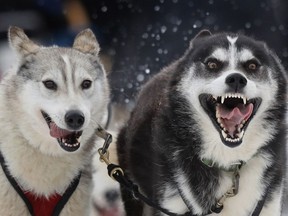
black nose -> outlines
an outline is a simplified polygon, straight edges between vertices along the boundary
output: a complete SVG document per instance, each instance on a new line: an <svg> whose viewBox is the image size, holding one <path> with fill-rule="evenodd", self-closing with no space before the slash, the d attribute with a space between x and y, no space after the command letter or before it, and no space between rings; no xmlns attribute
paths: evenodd
<svg viewBox="0 0 288 216"><path fill-rule="evenodd" d="M116 190L110 190L106 192L105 195L107 201L111 203L115 202L120 197L120 193Z"/></svg>
<svg viewBox="0 0 288 216"><path fill-rule="evenodd" d="M226 77L225 83L233 90L236 92L237 92L242 89L247 85L247 79L242 75L238 73L233 73Z"/></svg>
<svg viewBox="0 0 288 216"><path fill-rule="evenodd" d="M67 112L65 116L65 121L68 126L72 129L76 130L78 129L84 124L85 118L83 113L77 110L72 110L68 112Z"/></svg>

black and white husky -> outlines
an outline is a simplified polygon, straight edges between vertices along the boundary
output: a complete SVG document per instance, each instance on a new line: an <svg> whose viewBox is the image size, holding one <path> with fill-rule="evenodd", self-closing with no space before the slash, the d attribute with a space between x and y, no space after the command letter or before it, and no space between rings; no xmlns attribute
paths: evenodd
<svg viewBox="0 0 288 216"><path fill-rule="evenodd" d="M182 57L164 69L157 75L142 89L135 107L127 124L122 130L118 138L118 151L120 163L125 169L130 178L137 183L145 194L171 213L182 214L189 212L193 215L212 215L231 216L247 216L251 215L272 216L280 215L283 195L286 153L286 133L285 116L287 99L286 90L287 81L285 71L276 55L263 43L242 35L227 33L211 35L210 31L201 31L191 42L189 48ZM127 215L158 215L162 214L139 203L124 194Z"/></svg>

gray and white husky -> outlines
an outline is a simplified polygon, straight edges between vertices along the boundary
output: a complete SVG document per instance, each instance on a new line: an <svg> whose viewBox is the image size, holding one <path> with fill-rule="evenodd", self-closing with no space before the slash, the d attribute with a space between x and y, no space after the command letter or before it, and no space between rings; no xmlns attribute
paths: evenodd
<svg viewBox="0 0 288 216"><path fill-rule="evenodd" d="M1 82L0 89L0 156L1 161L0 176L0 215L24 216L29 215L39 216L64 215L88 215L91 189L91 158L96 139L95 130L101 122L106 111L109 94L107 79L102 64L98 61L99 45L92 31L88 29L81 32L76 37L72 48L63 48L55 46L49 47L42 47L31 41L19 27L10 27L8 35L10 44L16 51L19 57L19 63L17 69L8 73Z"/></svg>
<svg viewBox="0 0 288 216"><path fill-rule="evenodd" d="M120 163L130 178L138 184L142 192L155 201L170 213L201 216L206 214L226 216L276 216L280 216L283 196L284 180L286 169L286 130L285 117L287 101L287 80L286 73L278 58L264 43L245 36L231 33L224 33L212 35L209 31L202 31L190 42L190 47L182 57L164 69L150 81L146 85L142 90L127 125L121 131L118 138L118 155ZM147 208L142 203L138 203L123 189L124 201L128 215L160 215L158 211Z"/></svg>

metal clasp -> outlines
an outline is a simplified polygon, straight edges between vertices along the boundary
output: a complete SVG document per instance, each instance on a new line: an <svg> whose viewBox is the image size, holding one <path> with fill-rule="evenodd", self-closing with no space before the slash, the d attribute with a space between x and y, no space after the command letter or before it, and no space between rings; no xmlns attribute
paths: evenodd
<svg viewBox="0 0 288 216"><path fill-rule="evenodd" d="M112 135L105 130L101 127L99 126L96 131L96 135L97 135L103 139L105 140L105 141L102 148L101 149L101 153L104 154L105 154L108 149L110 144L111 144L112 140Z"/></svg>
<svg viewBox="0 0 288 216"><path fill-rule="evenodd" d="M216 202L215 207L215 208L219 209L223 207L224 203L224 201L228 198L233 197L237 195L239 190L239 183L240 175L239 173L240 165L235 171L233 175L233 184L231 188L232 189L230 189Z"/></svg>
<svg viewBox="0 0 288 216"><path fill-rule="evenodd" d="M124 176L124 172L121 167L118 166L111 163L109 159L109 153L108 148L112 141L112 135L105 130L99 126L99 127L96 132L96 134L100 137L105 140L103 147L98 149L98 152L100 156L100 161L105 163L107 165L108 173L109 175L112 179L117 181L114 177L114 175L120 175Z"/></svg>
<svg viewBox="0 0 288 216"><path fill-rule="evenodd" d="M100 156L100 160L101 162L105 162L107 166L108 165L112 163L110 161L109 158L109 152L107 149L105 153L103 153L103 148L99 148L98 151L98 152Z"/></svg>

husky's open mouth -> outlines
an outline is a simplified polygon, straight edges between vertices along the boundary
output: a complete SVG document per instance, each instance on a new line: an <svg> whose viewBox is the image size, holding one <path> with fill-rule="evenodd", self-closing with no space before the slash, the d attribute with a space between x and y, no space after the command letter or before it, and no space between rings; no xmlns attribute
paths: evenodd
<svg viewBox="0 0 288 216"><path fill-rule="evenodd" d="M46 113L46 112L42 111L41 112L44 118L47 123L50 130L50 135L55 138L56 138L60 146L65 150L69 152L72 152L77 150L80 146L80 138L82 134L82 131L69 131L61 128L57 126L50 116Z"/></svg>
<svg viewBox="0 0 288 216"><path fill-rule="evenodd" d="M244 95L237 93L229 93L222 96L214 96L210 94L201 94L199 97L200 103L210 118L216 128L220 134L221 139L224 144L230 147L235 147L241 144L245 131L249 124L251 120L257 111L263 99L259 98L247 99Z"/></svg>

